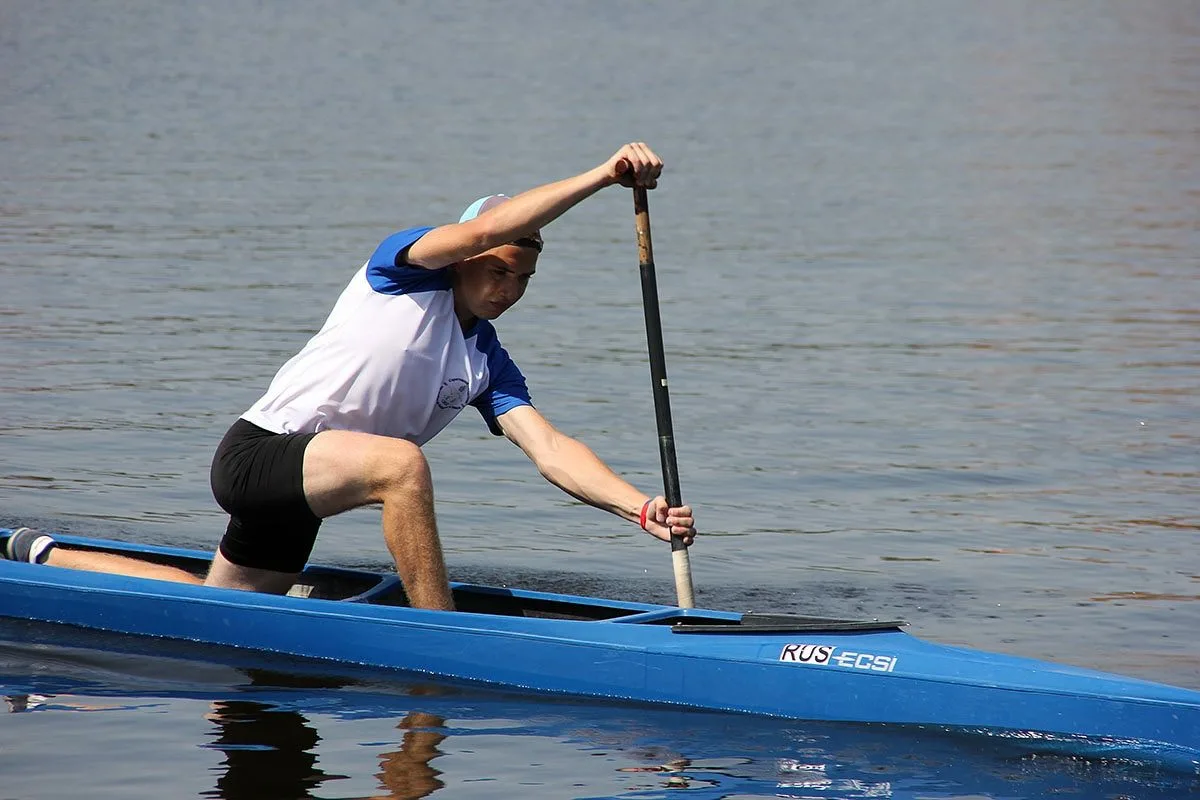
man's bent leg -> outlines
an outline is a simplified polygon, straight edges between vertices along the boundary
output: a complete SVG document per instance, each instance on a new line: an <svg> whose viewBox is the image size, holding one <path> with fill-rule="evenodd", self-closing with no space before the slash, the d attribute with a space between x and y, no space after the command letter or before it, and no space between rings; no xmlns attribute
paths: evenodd
<svg viewBox="0 0 1200 800"><path fill-rule="evenodd" d="M411 604L418 608L454 610L434 512L432 480L427 462L418 446L404 440L355 432L326 430L314 437L306 449L304 460L304 491L312 511L322 518L368 504L381 503L383 535Z"/></svg>

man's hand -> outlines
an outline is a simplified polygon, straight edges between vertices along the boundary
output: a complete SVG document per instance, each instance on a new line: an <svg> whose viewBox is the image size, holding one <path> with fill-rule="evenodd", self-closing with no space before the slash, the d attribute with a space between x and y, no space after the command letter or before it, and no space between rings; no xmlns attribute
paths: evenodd
<svg viewBox="0 0 1200 800"><path fill-rule="evenodd" d="M648 533L664 541L669 541L672 535L682 536L685 544L690 546L693 542L696 533L692 511L688 505L670 508L664 496L658 496L649 501L645 507L645 522L643 526Z"/></svg>
<svg viewBox="0 0 1200 800"><path fill-rule="evenodd" d="M640 187L648 189L655 188L663 167L663 162L645 143L638 142L624 145L604 165L610 183L619 183L627 188Z"/></svg>

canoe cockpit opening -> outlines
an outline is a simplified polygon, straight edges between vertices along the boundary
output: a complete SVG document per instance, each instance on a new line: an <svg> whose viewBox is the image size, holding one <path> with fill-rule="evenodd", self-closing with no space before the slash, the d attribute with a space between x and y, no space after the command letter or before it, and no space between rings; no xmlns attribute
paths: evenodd
<svg viewBox="0 0 1200 800"><path fill-rule="evenodd" d="M457 611L493 615L589 621L608 620L638 613L639 608L626 608L584 598L577 599L540 596L535 593L524 593L501 588L456 583L452 585L452 595ZM397 577L310 566L289 592L290 596L335 600L381 606L407 607L409 602L402 584Z"/></svg>
<svg viewBox="0 0 1200 800"><path fill-rule="evenodd" d="M588 621L626 625L651 626L669 626L674 634L713 634L871 631L894 630L906 624L899 621L849 620L812 617L686 609L453 582L452 593L457 610L468 613L559 620ZM382 606L406 607L410 604L398 576L344 568L312 566L305 570L287 595L292 597ZM202 578L207 572L210 559L182 551L138 547L134 548L70 543L71 547L134 557L138 559L181 569Z"/></svg>

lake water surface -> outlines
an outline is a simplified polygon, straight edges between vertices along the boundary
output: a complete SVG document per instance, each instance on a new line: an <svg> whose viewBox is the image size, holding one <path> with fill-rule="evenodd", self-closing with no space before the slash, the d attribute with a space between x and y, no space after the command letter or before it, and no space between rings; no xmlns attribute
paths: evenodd
<svg viewBox="0 0 1200 800"><path fill-rule="evenodd" d="M1200 15L1193 3L589 3L42 3L0 3L0 523L210 549L225 525L207 487L208 465L218 438L321 323L343 285L381 239L399 228L450 221L479 194L517 191L589 168L631 139L647 140L669 165L651 206L682 485L703 533L691 555L700 606L907 618L922 638L1089 666L1200 689ZM1180 797L1197 790L1195 780L1133 764L1037 761L979 741L558 701L358 676L333 678L161 653L144 659L15 623L0 630L0 690L13 714L0 713L0 797L423 797L1047 797ZM660 485L629 192L610 188L552 225L530 293L496 325L545 414L649 493ZM453 577L643 600L672 599L668 552L635 529L561 495L469 411L426 449L434 469L442 537ZM388 569L375 510L326 522L315 560ZM261 774L283 775L280 786L246 784Z"/></svg>

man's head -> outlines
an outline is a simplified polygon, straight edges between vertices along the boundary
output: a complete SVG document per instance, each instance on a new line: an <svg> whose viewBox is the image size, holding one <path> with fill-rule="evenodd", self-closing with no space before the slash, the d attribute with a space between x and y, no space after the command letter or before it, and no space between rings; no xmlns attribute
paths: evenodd
<svg viewBox="0 0 1200 800"><path fill-rule="evenodd" d="M479 319L492 320L499 316L521 298L535 270L542 243L541 233L535 232L513 242L496 247L460 262L454 266L456 306L468 315ZM504 195L490 195L474 202L464 211L459 221L465 222L510 199Z"/></svg>

